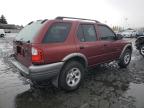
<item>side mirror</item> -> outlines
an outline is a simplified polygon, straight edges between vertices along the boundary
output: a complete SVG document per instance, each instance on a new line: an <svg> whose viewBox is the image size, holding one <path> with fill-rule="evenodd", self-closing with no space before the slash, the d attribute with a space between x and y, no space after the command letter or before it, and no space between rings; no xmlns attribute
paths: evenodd
<svg viewBox="0 0 144 108"><path fill-rule="evenodd" d="M116 34L116 40L121 40L123 37L121 34Z"/></svg>

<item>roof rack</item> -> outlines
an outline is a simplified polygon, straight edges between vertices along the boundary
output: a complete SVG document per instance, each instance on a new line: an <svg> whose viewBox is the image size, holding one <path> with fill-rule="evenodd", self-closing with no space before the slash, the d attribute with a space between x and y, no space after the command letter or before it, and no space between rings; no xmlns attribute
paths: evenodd
<svg viewBox="0 0 144 108"><path fill-rule="evenodd" d="M49 19L44 19L41 23L41 24L47 21Z"/></svg>
<svg viewBox="0 0 144 108"><path fill-rule="evenodd" d="M42 21L40 18L39 20L35 20L38 21Z"/></svg>
<svg viewBox="0 0 144 108"><path fill-rule="evenodd" d="M34 22L32 21L27 24L28 25L30 25Z"/></svg>
<svg viewBox="0 0 144 108"><path fill-rule="evenodd" d="M59 16L54 19L63 20L64 18L69 19L77 19L82 20L93 21L97 23L101 23L99 21L90 19L79 18L71 17L63 17Z"/></svg>

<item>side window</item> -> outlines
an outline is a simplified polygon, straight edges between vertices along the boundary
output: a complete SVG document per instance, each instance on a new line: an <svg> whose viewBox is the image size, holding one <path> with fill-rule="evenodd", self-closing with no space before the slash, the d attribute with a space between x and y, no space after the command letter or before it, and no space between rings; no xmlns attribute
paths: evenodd
<svg viewBox="0 0 144 108"><path fill-rule="evenodd" d="M43 41L45 43L51 43L60 42L64 42L66 39L70 30L71 24L69 23L54 23L54 25L53 23L47 32Z"/></svg>
<svg viewBox="0 0 144 108"><path fill-rule="evenodd" d="M79 25L78 29L77 34L78 39L82 42L86 41L85 40L84 36L83 31L82 25Z"/></svg>
<svg viewBox="0 0 144 108"><path fill-rule="evenodd" d="M100 39L103 40L114 40L115 36L116 35L112 32L113 31L108 28L108 27L101 25L99 25L100 35Z"/></svg>
<svg viewBox="0 0 144 108"><path fill-rule="evenodd" d="M96 33L94 25L90 24L81 24L78 29L77 35L79 40L82 42L92 42L97 40L96 35Z"/></svg>

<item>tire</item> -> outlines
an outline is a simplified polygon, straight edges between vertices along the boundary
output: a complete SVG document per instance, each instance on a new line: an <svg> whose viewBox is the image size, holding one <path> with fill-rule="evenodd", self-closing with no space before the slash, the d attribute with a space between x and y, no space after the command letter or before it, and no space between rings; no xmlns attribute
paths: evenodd
<svg viewBox="0 0 144 108"><path fill-rule="evenodd" d="M118 63L118 64L120 67L121 68L126 68L129 64L131 60L131 55L132 53L130 49L126 49L120 59Z"/></svg>
<svg viewBox="0 0 144 108"><path fill-rule="evenodd" d="M143 46L142 44L139 51L140 53L144 58L144 43Z"/></svg>
<svg viewBox="0 0 144 108"><path fill-rule="evenodd" d="M77 89L78 89L81 84L82 80L83 82L85 68L84 67L82 64L76 61L71 61L67 63L66 64L63 68L60 74L59 79L59 84L60 88L66 91L73 91Z"/></svg>

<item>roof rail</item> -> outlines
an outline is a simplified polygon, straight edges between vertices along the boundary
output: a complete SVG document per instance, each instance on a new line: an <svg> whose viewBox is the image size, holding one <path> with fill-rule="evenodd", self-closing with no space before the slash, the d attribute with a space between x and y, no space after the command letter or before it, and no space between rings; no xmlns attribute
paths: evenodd
<svg viewBox="0 0 144 108"><path fill-rule="evenodd" d="M63 17L59 16L54 19L63 20L64 18L69 19L77 19L82 20L93 21L97 23L101 23L99 21L90 19L79 18L71 17Z"/></svg>

